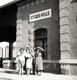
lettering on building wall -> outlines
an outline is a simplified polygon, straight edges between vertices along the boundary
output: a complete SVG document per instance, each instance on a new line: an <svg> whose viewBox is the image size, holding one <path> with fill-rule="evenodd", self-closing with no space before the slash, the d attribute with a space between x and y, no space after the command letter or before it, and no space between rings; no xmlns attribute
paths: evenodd
<svg viewBox="0 0 77 80"><path fill-rule="evenodd" d="M48 9L34 13L30 14L29 17L29 22L31 22L44 19L52 17L51 16L51 9Z"/></svg>

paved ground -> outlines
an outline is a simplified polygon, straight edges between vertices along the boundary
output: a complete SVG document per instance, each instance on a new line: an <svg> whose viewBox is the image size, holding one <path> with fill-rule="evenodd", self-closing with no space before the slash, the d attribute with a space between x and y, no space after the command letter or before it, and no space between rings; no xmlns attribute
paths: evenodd
<svg viewBox="0 0 77 80"><path fill-rule="evenodd" d="M77 80L77 76L65 75L61 75L49 73L42 73L42 75L41 76L35 75L19 75L15 73L11 73L13 72L9 73L7 71L7 73L3 71L2 72L0 68L0 80Z"/></svg>

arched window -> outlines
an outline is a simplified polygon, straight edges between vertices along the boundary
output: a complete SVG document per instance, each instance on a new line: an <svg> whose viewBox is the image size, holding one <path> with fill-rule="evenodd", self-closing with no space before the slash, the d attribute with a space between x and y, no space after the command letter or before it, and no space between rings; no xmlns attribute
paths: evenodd
<svg viewBox="0 0 77 80"><path fill-rule="evenodd" d="M39 29L34 32L34 37L35 47L42 47L45 51L45 53L43 55L43 59L47 59L47 29L43 28Z"/></svg>

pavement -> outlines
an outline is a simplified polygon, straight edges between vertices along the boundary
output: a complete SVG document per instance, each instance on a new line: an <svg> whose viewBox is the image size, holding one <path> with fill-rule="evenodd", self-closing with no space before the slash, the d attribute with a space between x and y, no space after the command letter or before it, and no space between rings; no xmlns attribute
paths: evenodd
<svg viewBox="0 0 77 80"><path fill-rule="evenodd" d="M0 68L0 80L77 80L77 76L67 75L58 74L46 73L43 72L41 75L42 76L34 75L21 75L17 74L15 70L3 69Z"/></svg>

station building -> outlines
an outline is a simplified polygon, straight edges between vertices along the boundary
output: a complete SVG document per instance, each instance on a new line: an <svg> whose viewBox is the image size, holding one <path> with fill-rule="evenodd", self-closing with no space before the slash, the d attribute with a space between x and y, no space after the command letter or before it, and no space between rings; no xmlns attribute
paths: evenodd
<svg viewBox="0 0 77 80"><path fill-rule="evenodd" d="M35 47L39 46L45 49L46 53L43 55L44 67L44 71L55 73L60 73L64 74L77 75L77 41L76 43L77 37L77 17L77 9L76 11L77 5L77 1L75 0L19 0L15 1L15 0L11 2L0 7L0 36L2 37L0 40L0 42L5 41L9 42L9 58L7 59L12 60L13 58L13 53L15 54L13 51L13 43L16 42L16 47L15 45L16 51L17 53L18 51L21 47L24 48L27 46L30 46L31 49Z"/></svg>

